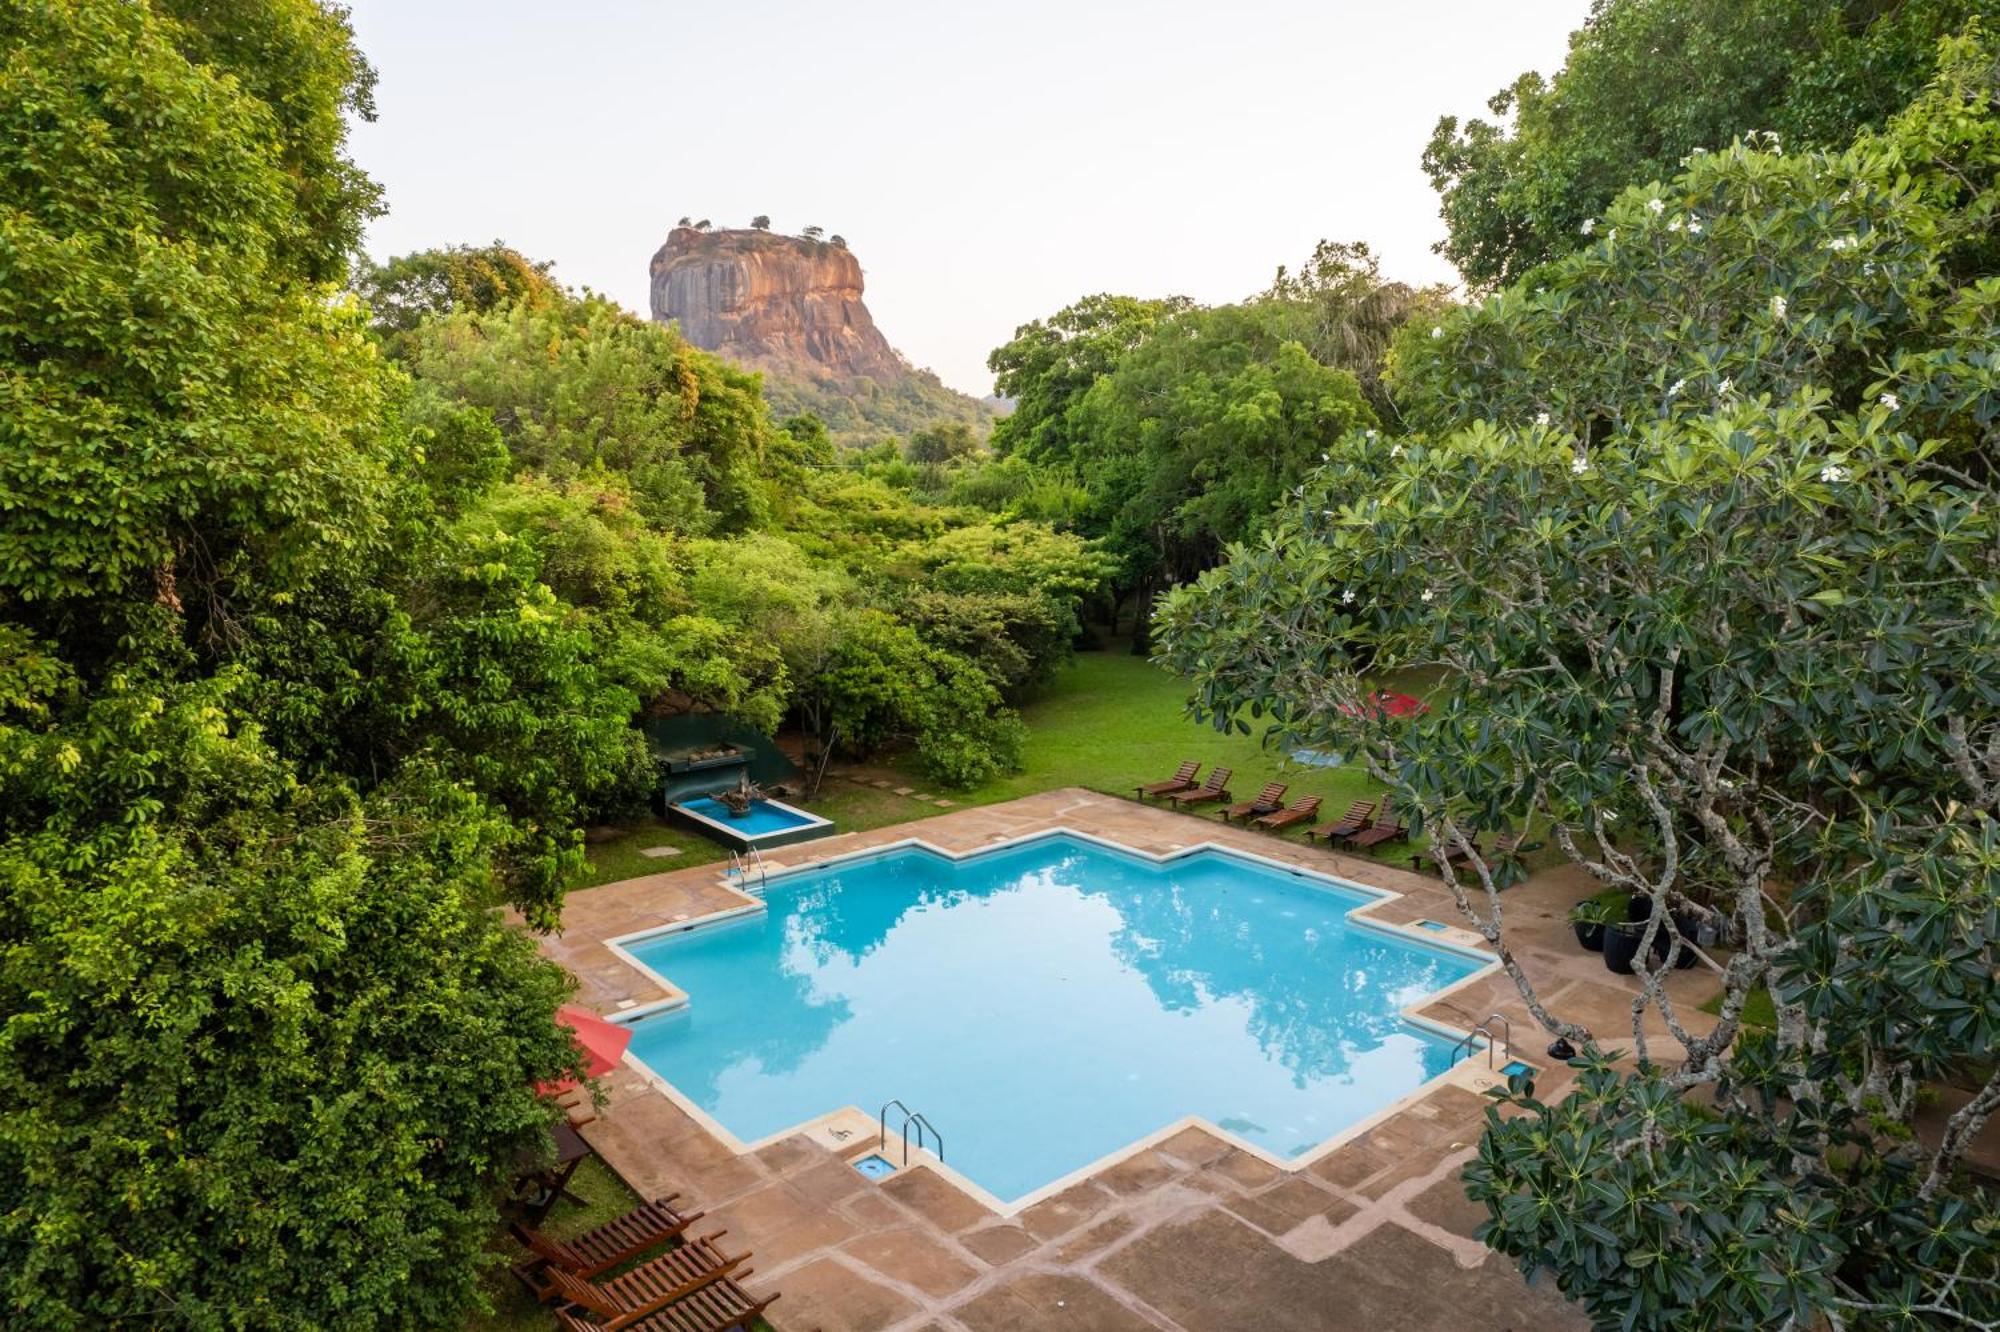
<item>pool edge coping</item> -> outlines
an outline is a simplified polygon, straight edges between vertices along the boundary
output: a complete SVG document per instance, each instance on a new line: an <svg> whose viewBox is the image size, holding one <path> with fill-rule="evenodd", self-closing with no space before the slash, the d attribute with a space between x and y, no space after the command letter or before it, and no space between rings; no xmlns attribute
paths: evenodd
<svg viewBox="0 0 2000 1332"><path fill-rule="evenodd" d="M1502 969L1501 959L1485 949L1406 924L1370 918L1366 915L1408 895L1207 839L1156 853L1058 823L956 852L916 835L768 870L759 880L759 892L773 882L848 862L915 848L954 863L1052 838L1067 837L1160 865L1208 851L1363 894L1367 899L1341 914L1357 926L1435 950L1479 960L1483 963L1461 978L1395 1011L1401 1020L1437 1036L1471 1044L1464 1058L1372 1113L1340 1129L1304 1153L1284 1158L1201 1116L1188 1114L1007 1203L922 1147L886 1179L927 1167L1005 1221L1193 1127L1287 1174L1305 1170L1394 1115L1448 1085L1483 1091L1506 1081L1474 1066L1472 1052L1493 1048L1474 1033L1422 1015L1418 1012ZM611 936L600 942L615 956L659 987L669 997L605 1016L619 1026L689 1006L692 996L631 953L627 945L740 921L767 909L766 902L724 871L717 883L747 900L743 904L685 920ZM746 1143L628 1049L621 1060L737 1156L749 1155L852 1114L874 1119L854 1104L839 1106Z"/></svg>

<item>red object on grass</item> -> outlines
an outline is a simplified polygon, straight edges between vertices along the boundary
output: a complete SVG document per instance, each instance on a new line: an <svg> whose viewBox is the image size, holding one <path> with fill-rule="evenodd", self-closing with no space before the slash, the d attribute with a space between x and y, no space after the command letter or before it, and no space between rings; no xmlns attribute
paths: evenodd
<svg viewBox="0 0 2000 1332"><path fill-rule="evenodd" d="M1349 715L1361 715L1364 706L1369 715L1400 718L1428 712L1428 705L1420 699L1407 694L1384 690L1371 695L1365 706L1342 705L1341 711Z"/></svg>
<svg viewBox="0 0 2000 1332"><path fill-rule="evenodd" d="M562 1005L556 1012L557 1025L569 1028L585 1056L585 1072L588 1077L601 1077L616 1067L633 1037L629 1027L613 1023L577 1005ZM575 1078L565 1078L556 1082L539 1084L536 1090L546 1095L558 1095L579 1085Z"/></svg>

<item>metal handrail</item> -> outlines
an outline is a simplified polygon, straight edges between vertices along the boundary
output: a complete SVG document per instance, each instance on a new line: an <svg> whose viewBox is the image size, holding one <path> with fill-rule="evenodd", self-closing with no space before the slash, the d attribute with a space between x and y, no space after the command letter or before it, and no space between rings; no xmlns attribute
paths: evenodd
<svg viewBox="0 0 2000 1332"><path fill-rule="evenodd" d="M1452 1050L1448 1066L1455 1066L1461 1050L1469 1052L1475 1037L1483 1035L1486 1039L1489 1059L1489 1070L1492 1066L1492 1044L1495 1038L1490 1030L1482 1024L1471 1028L1463 1038L1455 1044Z"/></svg>
<svg viewBox="0 0 2000 1332"><path fill-rule="evenodd" d="M918 1127L918 1146L921 1151L924 1145L924 1134L927 1129L935 1144L935 1153L941 1163L945 1158L942 1136L923 1114L917 1113L906 1118L903 1125L903 1161L907 1164L909 1128L913 1123Z"/></svg>
<svg viewBox="0 0 2000 1332"><path fill-rule="evenodd" d="M902 1165L908 1165L909 1133L912 1124L917 1125L919 1150L924 1149L924 1135L927 1130L935 1143L935 1154L941 1163L945 1158L943 1136L923 1114L911 1111L900 1099L893 1098L885 1103L878 1114L878 1150L886 1150L886 1117L889 1109L894 1108L902 1111L903 1119L901 1124L902 1146Z"/></svg>
<svg viewBox="0 0 2000 1332"><path fill-rule="evenodd" d="M1482 1019L1482 1025L1498 1022L1504 1027L1505 1052L1507 1057L1510 1062L1514 1057L1512 1052L1511 1021L1505 1015L1495 1012ZM1489 1069L1492 1064L1489 1047Z"/></svg>

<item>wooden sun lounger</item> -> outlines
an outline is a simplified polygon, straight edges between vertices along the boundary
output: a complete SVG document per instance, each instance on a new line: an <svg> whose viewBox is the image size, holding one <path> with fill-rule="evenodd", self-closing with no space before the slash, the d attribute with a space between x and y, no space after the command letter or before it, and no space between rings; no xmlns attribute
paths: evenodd
<svg viewBox="0 0 2000 1332"><path fill-rule="evenodd" d="M1192 788L1195 784L1195 778L1201 766L1199 761L1182 762L1172 778L1136 787L1137 797L1142 800L1148 796L1161 797Z"/></svg>
<svg viewBox="0 0 2000 1332"><path fill-rule="evenodd" d="M534 1255L528 1263L515 1267L516 1275L537 1292L540 1285L529 1278L535 1269L549 1265L588 1279L662 1246L681 1235L688 1225L702 1216L702 1212L682 1213L672 1206L679 1194L671 1194L644 1204L569 1241L557 1240L521 1223L511 1227L515 1236Z"/></svg>
<svg viewBox="0 0 2000 1332"><path fill-rule="evenodd" d="M1288 826L1315 818L1323 799L1318 796L1308 796L1293 801L1283 809L1267 813L1253 820L1254 825L1273 831L1281 831Z"/></svg>
<svg viewBox="0 0 2000 1332"><path fill-rule="evenodd" d="M1219 767L1212 770L1207 780L1201 787L1169 794L1166 799L1179 806L1184 806L1229 800L1228 783L1233 775L1233 768Z"/></svg>
<svg viewBox="0 0 2000 1332"><path fill-rule="evenodd" d="M1517 853L1524 839L1524 835L1519 833L1502 833L1495 838L1493 848L1487 859L1491 862L1505 859ZM1473 837L1469 848L1454 846L1446 849L1446 861L1447 866L1470 862L1472 854L1480 852L1478 837ZM1417 850L1412 853L1413 868L1421 869L1435 858L1430 850Z"/></svg>
<svg viewBox="0 0 2000 1332"><path fill-rule="evenodd" d="M740 1283L755 1271L748 1267L716 1278L637 1321L626 1325L630 1332L726 1332L730 1329L748 1330L780 1296L776 1293L761 1299L754 1298ZM598 1332L603 1326L562 1310L557 1312L557 1323L562 1332Z"/></svg>
<svg viewBox="0 0 2000 1332"><path fill-rule="evenodd" d="M596 1284L551 1267L547 1274L558 1299L594 1317L588 1318L564 1311L573 1325L599 1332L622 1332L727 1277L748 1260L750 1254L726 1255L713 1243L723 1232L719 1231L680 1246L661 1257L610 1280Z"/></svg>
<svg viewBox="0 0 2000 1332"><path fill-rule="evenodd" d="M1356 800L1339 819L1306 831L1308 841L1318 837L1325 837L1330 847L1336 841L1349 837L1369 827L1376 808L1376 802L1369 800Z"/></svg>
<svg viewBox="0 0 2000 1332"><path fill-rule="evenodd" d="M1373 823L1350 838L1350 844L1358 848L1374 846L1388 841L1405 839L1408 835L1408 829L1396 813L1391 799L1385 797Z"/></svg>
<svg viewBox="0 0 2000 1332"><path fill-rule="evenodd" d="M1221 811L1223 818L1228 821L1236 817L1248 817L1270 813L1283 807L1285 794L1288 788L1285 782L1268 783L1255 799L1228 806Z"/></svg>

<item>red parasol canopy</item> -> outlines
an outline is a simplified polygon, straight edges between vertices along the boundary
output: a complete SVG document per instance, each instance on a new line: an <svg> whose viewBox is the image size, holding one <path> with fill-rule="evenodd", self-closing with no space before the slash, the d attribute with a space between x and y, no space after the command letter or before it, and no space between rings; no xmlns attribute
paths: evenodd
<svg viewBox="0 0 2000 1332"><path fill-rule="evenodd" d="M1364 707L1368 715L1398 718L1420 714L1428 711L1428 705L1418 698L1407 694L1384 690L1374 693L1362 707L1343 704L1341 710L1349 715L1362 715Z"/></svg>
<svg viewBox="0 0 2000 1332"><path fill-rule="evenodd" d="M628 1027L613 1023L578 1005L562 1005L556 1012L557 1025L569 1028L585 1056L585 1072L587 1077L600 1077L617 1066L633 1035ZM546 1095L556 1095L576 1087L577 1079L567 1078L556 1082L537 1085L537 1090Z"/></svg>

